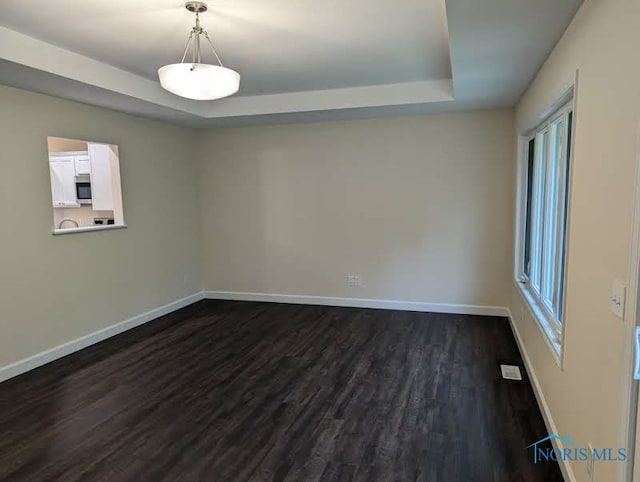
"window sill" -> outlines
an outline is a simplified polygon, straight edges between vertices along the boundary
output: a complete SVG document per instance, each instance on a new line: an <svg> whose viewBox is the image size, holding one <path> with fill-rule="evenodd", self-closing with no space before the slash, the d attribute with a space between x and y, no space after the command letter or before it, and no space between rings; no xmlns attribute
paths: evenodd
<svg viewBox="0 0 640 482"><path fill-rule="evenodd" d="M61 229L54 229L52 235L63 235L79 233L98 231L109 230L122 229L127 228L127 225L94 225L96 226L91 226L75 228Z"/></svg>
<svg viewBox="0 0 640 482"><path fill-rule="evenodd" d="M531 314L542 333L546 343L550 350L557 365L563 370L562 334L556 327L556 322L550 318L546 311L540 304L536 297L531 293L527 284L517 280L516 282Z"/></svg>

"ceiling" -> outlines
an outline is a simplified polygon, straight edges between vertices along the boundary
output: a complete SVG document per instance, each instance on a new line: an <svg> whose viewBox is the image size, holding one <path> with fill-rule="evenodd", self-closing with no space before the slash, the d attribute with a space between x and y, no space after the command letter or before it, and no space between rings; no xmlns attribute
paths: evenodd
<svg viewBox="0 0 640 482"><path fill-rule="evenodd" d="M0 83L191 126L226 125L382 116L508 106L513 106L581 4L581 0L412 0L361 0L316 2L309 0L217 0L209 2L209 11L201 15L203 27L208 30L225 65L242 73L241 90L236 96L218 101L198 102L179 98L161 89L157 80L157 67L180 60L193 19L180 0L95 0L86 3L75 0L31 0L27 2L0 2Z"/></svg>

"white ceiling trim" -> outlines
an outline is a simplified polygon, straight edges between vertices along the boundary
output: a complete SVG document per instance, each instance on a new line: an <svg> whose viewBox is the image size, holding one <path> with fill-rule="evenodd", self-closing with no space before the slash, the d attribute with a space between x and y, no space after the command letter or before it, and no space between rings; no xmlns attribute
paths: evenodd
<svg viewBox="0 0 640 482"><path fill-rule="evenodd" d="M194 114L192 103L164 91L158 83L153 81L76 53L33 38L7 28L0 27L0 58L44 72L115 92L158 105Z"/></svg>
<svg viewBox="0 0 640 482"><path fill-rule="evenodd" d="M116 93L152 104L206 119L329 110L447 102L454 100L452 83L451 79L311 91L277 94L232 97L219 101L203 102L186 100L164 91L157 82L90 58L36 39L4 27L0 27L0 59L34 69L33 76L39 71Z"/></svg>
<svg viewBox="0 0 640 482"><path fill-rule="evenodd" d="M253 115L276 114L291 112L301 112L387 106L446 102L454 100L453 91L453 84L451 79L404 83L336 89L265 95L232 97L213 103L202 103L201 115L206 118L215 118Z"/></svg>

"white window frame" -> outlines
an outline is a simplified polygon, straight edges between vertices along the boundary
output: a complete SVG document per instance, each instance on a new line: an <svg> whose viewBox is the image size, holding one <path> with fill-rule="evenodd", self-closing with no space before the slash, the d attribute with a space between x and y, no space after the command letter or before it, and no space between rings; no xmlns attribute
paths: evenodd
<svg viewBox="0 0 640 482"><path fill-rule="evenodd" d="M519 139L518 188L518 211L515 258L515 276L516 282L533 316L544 335L557 363L562 367L562 356L565 325L562 312L558 312L559 306L564 311L567 288L567 273L569 217L569 207L571 203L571 180L573 167L576 114L573 86L552 106L535 126L524 133ZM567 199L566 220L563 209L564 203L559 201L555 207L557 223L554 235L555 252L551 299L547 296L542 296L542 285L538 286L536 282L544 276L544 253L539 253L540 273L535 273L529 270L535 280L528 278L524 265L526 236L527 210L529 143L531 139L536 139L534 157L534 172L545 177L545 184L533 185L531 218L543 215L541 226L547 225L548 213L543 214L547 207L544 202L536 206L535 188L548 189L546 166L539 162L541 133L546 132L547 140L544 146L547 162L550 158L552 127L561 116L564 120L561 153L561 161L557 167L559 172L556 187L567 186L563 198ZM546 252L544 238L545 234L543 231L539 248L542 252ZM560 288L559 279L563 276L563 286L562 293L557 292ZM568 148L570 149L569 170L566 166ZM571 126L569 124L569 112L573 112ZM569 126L571 129L571 139L568 139ZM533 229L529 239L534 240ZM561 228L566 223L566 232ZM564 256L560 256L561 250L565 251ZM545 284L549 284L548 276ZM535 255L530 251L530 257Z"/></svg>

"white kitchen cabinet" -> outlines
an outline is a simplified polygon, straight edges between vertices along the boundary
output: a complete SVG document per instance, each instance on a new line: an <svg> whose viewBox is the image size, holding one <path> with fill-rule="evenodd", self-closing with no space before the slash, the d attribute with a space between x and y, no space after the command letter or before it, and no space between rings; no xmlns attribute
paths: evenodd
<svg viewBox="0 0 640 482"><path fill-rule="evenodd" d="M80 176L81 175L89 175L91 172L91 166L90 159L89 155L76 155L74 157L75 163L75 167L76 175Z"/></svg>
<svg viewBox="0 0 640 482"><path fill-rule="evenodd" d="M93 210L98 211L114 211L113 179L113 170L112 166L114 157L109 145L89 143L88 146L90 160L92 199Z"/></svg>
<svg viewBox="0 0 640 482"><path fill-rule="evenodd" d="M53 207L78 207L79 205L76 195L76 189L75 178L76 172L74 156L52 156L50 160L51 183Z"/></svg>

